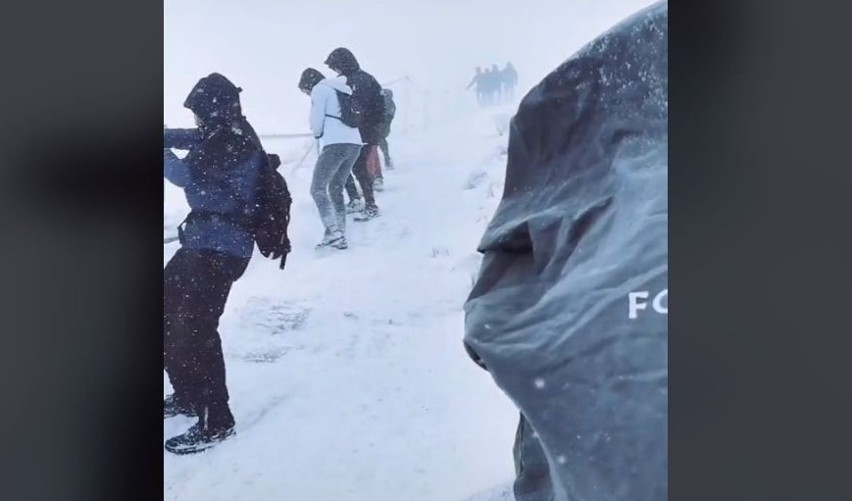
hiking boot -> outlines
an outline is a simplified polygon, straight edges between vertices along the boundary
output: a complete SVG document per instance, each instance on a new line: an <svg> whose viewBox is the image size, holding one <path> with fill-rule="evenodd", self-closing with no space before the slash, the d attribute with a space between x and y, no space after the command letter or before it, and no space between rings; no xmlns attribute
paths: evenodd
<svg viewBox="0 0 852 501"><path fill-rule="evenodd" d="M165 449L169 452L180 455L198 453L210 448L235 434L233 417L226 406L214 406L211 413L211 406L204 406L200 411L197 423L181 434L168 439L165 443Z"/></svg>
<svg viewBox="0 0 852 501"><path fill-rule="evenodd" d="M371 220L379 215L379 208L375 205L370 205L365 208L360 215L355 217L354 220L360 222Z"/></svg>
<svg viewBox="0 0 852 501"><path fill-rule="evenodd" d="M179 415L183 415L189 417L196 417L196 412L192 407L176 399L174 394L171 394L164 398L164 419Z"/></svg>
<svg viewBox="0 0 852 501"><path fill-rule="evenodd" d="M235 430L233 425L227 427L215 428L205 428L200 421L183 433L169 439L165 443L165 449L169 452L180 455L191 454L202 452L214 446L235 434Z"/></svg>
<svg viewBox="0 0 852 501"><path fill-rule="evenodd" d="M359 198L357 199L352 199L346 207L346 212L347 214L364 211L364 201Z"/></svg>
<svg viewBox="0 0 852 501"><path fill-rule="evenodd" d="M382 177L378 177L374 179L373 184L373 189L376 191L383 191L383 179Z"/></svg>

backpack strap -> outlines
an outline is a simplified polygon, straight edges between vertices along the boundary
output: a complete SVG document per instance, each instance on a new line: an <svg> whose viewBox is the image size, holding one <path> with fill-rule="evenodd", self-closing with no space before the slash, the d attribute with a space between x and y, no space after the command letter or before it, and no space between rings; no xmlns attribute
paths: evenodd
<svg viewBox="0 0 852 501"><path fill-rule="evenodd" d="M217 219L235 224L239 226L253 236L253 217L246 215L235 215L225 214L207 211L191 210L185 219L177 226L178 234L178 238L181 244L184 244L184 228L189 221L209 221Z"/></svg>
<svg viewBox="0 0 852 501"><path fill-rule="evenodd" d="M243 229L254 237L254 215L238 214L240 215L218 213L216 212L193 209L177 227L179 243L184 244L184 228L189 221L208 221L216 219L235 224ZM280 166L280 158L276 155L268 155L265 151L261 149L263 162L268 162L275 166L276 161ZM232 198L238 202L239 212L242 212L248 205L247 201L235 194ZM215 184L225 192L230 188L223 181L219 180ZM259 175L258 183L262 182L262 171Z"/></svg>

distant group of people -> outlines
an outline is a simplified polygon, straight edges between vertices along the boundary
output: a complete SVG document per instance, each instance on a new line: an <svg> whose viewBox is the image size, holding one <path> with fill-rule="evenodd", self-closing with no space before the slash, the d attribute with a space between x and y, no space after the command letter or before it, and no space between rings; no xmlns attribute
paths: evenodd
<svg viewBox="0 0 852 501"><path fill-rule="evenodd" d="M508 63L501 71L496 64L484 70L480 67L476 67L474 77L465 89L474 88L479 105L483 107L509 102L513 99L518 80L518 74L512 63Z"/></svg>
<svg viewBox="0 0 852 501"><path fill-rule="evenodd" d="M194 114L196 128L164 130L164 177L184 191L191 212L178 228L180 247L164 268L164 367L175 392L164 399L164 419L181 414L199 419L189 430L166 441L165 449L178 455L203 451L234 434L235 419L230 409L218 324L233 284L244 274L256 246L264 257L276 259L283 270L291 247L287 232L292 199L286 182L277 169L281 162L277 155L266 153L257 134L241 111L240 89L220 73L214 73L198 81L183 104ZM337 76L327 77L314 67L303 70L297 88L311 97L310 127L321 148L314 170L310 191L325 232L317 248L346 249L346 213L356 212L355 221L368 221L379 215L374 192L382 189L382 170L377 150L381 149L387 169L393 169L387 142L395 110L392 91L382 88L373 76L362 70L353 53L345 48L336 48L324 62ZM171 149L188 151L181 159ZM349 206L344 205L344 190L349 194Z"/></svg>

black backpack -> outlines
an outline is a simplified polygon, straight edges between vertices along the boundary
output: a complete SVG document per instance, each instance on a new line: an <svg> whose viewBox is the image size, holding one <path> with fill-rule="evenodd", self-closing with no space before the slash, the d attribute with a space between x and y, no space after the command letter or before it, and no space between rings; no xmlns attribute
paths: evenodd
<svg viewBox="0 0 852 501"><path fill-rule="evenodd" d="M275 260L281 258L280 269L284 269L286 258L291 249L291 245L287 234L290 217L290 210L292 199L285 179L277 170L281 163L277 154L266 154L267 161L262 168L256 198L256 204L253 219L250 226L250 230L261 253L265 257Z"/></svg>
<svg viewBox="0 0 852 501"><path fill-rule="evenodd" d="M326 116L340 120L341 122L349 127L357 128L360 124L360 118L362 115L362 108L357 100L356 100L350 95L335 89L340 107L341 111L341 116L339 117L331 115Z"/></svg>

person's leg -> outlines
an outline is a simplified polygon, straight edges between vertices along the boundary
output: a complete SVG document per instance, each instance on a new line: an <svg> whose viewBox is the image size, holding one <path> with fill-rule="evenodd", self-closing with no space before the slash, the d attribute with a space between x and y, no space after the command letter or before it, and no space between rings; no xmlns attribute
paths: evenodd
<svg viewBox="0 0 852 501"><path fill-rule="evenodd" d="M375 207L376 205L373 189L373 181L367 170L367 158L369 154L369 145L365 145L361 147L358 158L353 166L352 171L354 175L358 180L363 192L366 207Z"/></svg>
<svg viewBox="0 0 852 501"><path fill-rule="evenodd" d="M166 441L166 449L177 454L197 452L233 434L234 419L228 404L229 396L226 384L226 376L218 325L233 283L242 276L251 258L241 258L207 250L187 250L187 274L190 278L184 291L185 299L181 309L179 326L175 329L174 353L182 362L186 370L190 400L198 415L198 423L184 433Z"/></svg>
<svg viewBox="0 0 852 501"><path fill-rule="evenodd" d="M197 292L198 302L193 302L193 306L198 307L191 313L197 321L195 331L199 335L195 337L196 364L190 367L195 371L195 379L201 385L194 389L195 399L208 407L208 426L215 428L232 426L234 421L228 405L229 396L226 384L225 366L218 329L220 317L223 313L232 285L244 274L250 259L209 252L204 255L202 262L205 268L204 279L198 281L201 286Z"/></svg>
<svg viewBox="0 0 852 501"><path fill-rule="evenodd" d="M316 205L327 235L339 231L338 222L329 192L329 186L342 161L341 148L342 145L334 144L325 147L319 157L315 166L313 178L310 190L312 197Z"/></svg>
<svg viewBox="0 0 852 501"><path fill-rule="evenodd" d="M368 145L364 147L368 149L366 163L368 172L373 180L373 191L383 191L383 178L378 150L378 145Z"/></svg>
<svg viewBox="0 0 852 501"><path fill-rule="evenodd" d="M383 178L378 151L378 145L374 144L364 146L367 150L367 155L366 159L367 171L374 180Z"/></svg>
<svg viewBox="0 0 852 501"><path fill-rule="evenodd" d="M164 311L163 320L164 350L164 368L174 391L172 405L172 410L176 412L181 409L185 411L190 410L188 384L182 362L176 355L176 338L178 334L174 329L180 319L179 315L185 295L184 291L186 282L192 278L187 275L187 251L181 248L175 254L169 261L164 269Z"/></svg>
<svg viewBox="0 0 852 501"><path fill-rule="evenodd" d="M345 184L345 189L350 200L350 203L361 199L361 196L356 185L354 176L350 174Z"/></svg>
<svg viewBox="0 0 852 501"><path fill-rule="evenodd" d="M363 210L365 205L357 186L355 176L350 169L350 174L345 184L345 189L349 198L349 202L347 206L347 213L352 212L359 212Z"/></svg>
<svg viewBox="0 0 852 501"><path fill-rule="evenodd" d="M218 327L232 285L244 273L250 258L240 258L212 251L200 250L186 250L185 272L188 279L183 291L184 299L179 312L179 318L173 329L172 357L183 366L187 382L187 392L192 403L199 412L206 410L206 419L212 427L233 426L233 418L227 404L229 398L225 382L225 370Z"/></svg>
<svg viewBox="0 0 852 501"><path fill-rule="evenodd" d="M346 208L343 194L344 186L349 178L351 178L351 170L360 152L360 145L348 144L346 145L341 145L341 160L336 172L332 177L329 187L329 193L336 217L339 230L345 233L346 219Z"/></svg>
<svg viewBox="0 0 852 501"><path fill-rule="evenodd" d="M381 149L387 169L391 170L394 168L392 160L390 156L389 150L389 146L387 136L384 136L381 141L379 145Z"/></svg>

